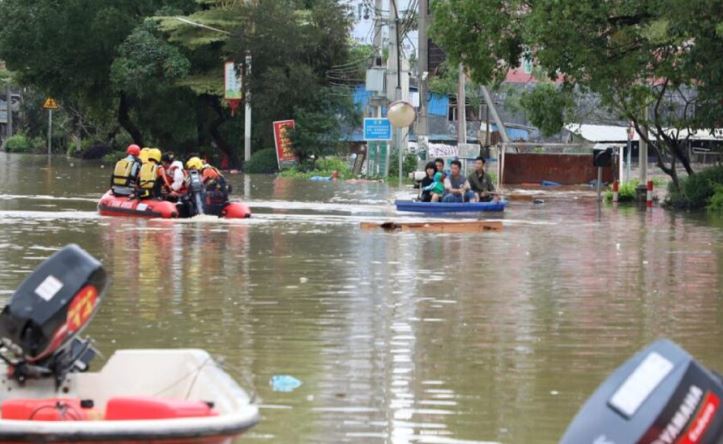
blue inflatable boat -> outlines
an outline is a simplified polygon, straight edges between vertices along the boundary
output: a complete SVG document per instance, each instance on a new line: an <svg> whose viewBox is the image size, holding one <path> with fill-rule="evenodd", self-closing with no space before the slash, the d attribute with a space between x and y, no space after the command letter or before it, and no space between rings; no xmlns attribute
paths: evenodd
<svg viewBox="0 0 723 444"><path fill-rule="evenodd" d="M396 200L395 204L398 211L433 213L446 213L469 212L503 212L507 204L507 200L502 200L498 202L481 202L459 203L424 202L405 200Z"/></svg>

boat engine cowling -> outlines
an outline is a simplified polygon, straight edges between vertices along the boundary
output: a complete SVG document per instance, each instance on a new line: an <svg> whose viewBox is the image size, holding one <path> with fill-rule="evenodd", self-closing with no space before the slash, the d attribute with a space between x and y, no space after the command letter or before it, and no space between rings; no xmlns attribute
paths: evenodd
<svg viewBox="0 0 723 444"><path fill-rule="evenodd" d="M188 174L189 174L188 194L191 200L191 205L194 210L194 215L201 215L205 214L204 207L204 194L205 190L202 177L200 172L196 170L190 170Z"/></svg>
<svg viewBox="0 0 723 444"><path fill-rule="evenodd" d="M658 340L626 362L609 377L586 402L568 428L560 442L562 444L634 444L723 444L723 382L720 375L705 368L680 347L667 340Z"/></svg>
<svg viewBox="0 0 723 444"><path fill-rule="evenodd" d="M0 314L0 356L9 366L11 376L23 383L24 379L55 376L58 381L69 371L85 369L95 353L88 341L80 340L77 336L87 325L98 308L107 283L107 275L100 262L76 245L71 244L57 252L43 262L16 290Z"/></svg>

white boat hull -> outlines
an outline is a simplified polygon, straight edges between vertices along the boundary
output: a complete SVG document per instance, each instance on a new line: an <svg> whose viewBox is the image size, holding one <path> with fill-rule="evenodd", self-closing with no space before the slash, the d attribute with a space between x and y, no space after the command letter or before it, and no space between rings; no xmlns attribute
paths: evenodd
<svg viewBox="0 0 723 444"><path fill-rule="evenodd" d="M94 405L102 409L110 398L133 396L211 402L218 416L167 419L125 420L44 421L0 419L0 442L62 442L183 443L228 443L259 421L258 408L234 380L216 364L206 351L193 349L175 350L121 350L116 352L99 372L73 373L66 378L59 391L55 391L53 380L27 381L23 386L8 378L0 382L0 402L9 399L41 399L63 397L93 400ZM0 373L5 374L4 364L0 364Z"/></svg>

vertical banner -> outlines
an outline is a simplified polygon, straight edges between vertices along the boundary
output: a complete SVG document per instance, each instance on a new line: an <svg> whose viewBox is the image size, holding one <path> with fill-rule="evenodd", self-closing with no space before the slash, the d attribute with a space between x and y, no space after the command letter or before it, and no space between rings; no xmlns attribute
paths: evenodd
<svg viewBox="0 0 723 444"><path fill-rule="evenodd" d="M236 64L232 61L224 63L224 100L242 100L242 77L240 71L236 71Z"/></svg>
<svg viewBox="0 0 723 444"><path fill-rule="evenodd" d="M277 121L273 122L273 126L275 143L277 158L279 169L283 169L285 167L290 167L298 164L298 159L293 149L293 144L288 132L290 130L295 128L295 120L285 120L283 121Z"/></svg>

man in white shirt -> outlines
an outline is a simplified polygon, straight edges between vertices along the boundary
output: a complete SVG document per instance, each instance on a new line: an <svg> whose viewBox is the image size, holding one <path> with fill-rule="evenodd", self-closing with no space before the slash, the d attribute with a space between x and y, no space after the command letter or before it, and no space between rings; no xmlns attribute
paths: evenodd
<svg viewBox="0 0 723 444"><path fill-rule="evenodd" d="M162 160L166 175L165 182L172 196L179 196L185 193L185 176L182 162L178 160L175 160L173 154L167 153L163 155Z"/></svg>

